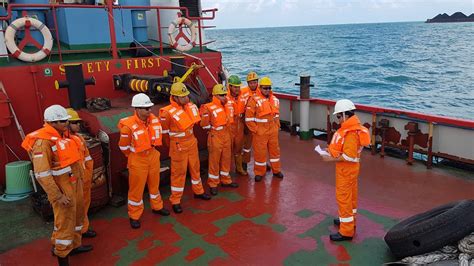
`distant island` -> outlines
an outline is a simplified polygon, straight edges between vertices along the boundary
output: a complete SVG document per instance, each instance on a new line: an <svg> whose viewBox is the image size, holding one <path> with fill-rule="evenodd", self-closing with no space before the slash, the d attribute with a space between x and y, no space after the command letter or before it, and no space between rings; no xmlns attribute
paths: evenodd
<svg viewBox="0 0 474 266"><path fill-rule="evenodd" d="M432 19L428 19L427 18L426 23L438 23L457 22L474 22L474 13L467 17L464 13L460 12L455 12L457 13L453 13L450 17L447 13L439 14Z"/></svg>

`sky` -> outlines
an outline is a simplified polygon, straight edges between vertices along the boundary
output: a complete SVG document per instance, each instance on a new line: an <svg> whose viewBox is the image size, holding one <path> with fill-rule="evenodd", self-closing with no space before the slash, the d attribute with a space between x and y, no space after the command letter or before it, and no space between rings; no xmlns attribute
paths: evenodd
<svg viewBox="0 0 474 266"><path fill-rule="evenodd" d="M366 23L418 21L423 21L440 13L446 13L450 15L455 12L460 11L469 16L474 10L474 0L239 0L201 0L202 9L213 8L220 9L216 14L216 19L210 23L219 29L273 27L288 26L318 25L335 24Z"/></svg>

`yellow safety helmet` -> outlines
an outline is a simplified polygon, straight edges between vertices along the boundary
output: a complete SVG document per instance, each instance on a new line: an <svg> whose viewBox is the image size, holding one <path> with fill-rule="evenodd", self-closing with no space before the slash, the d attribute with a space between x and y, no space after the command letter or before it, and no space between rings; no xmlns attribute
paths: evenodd
<svg viewBox="0 0 474 266"><path fill-rule="evenodd" d="M183 97L189 95L190 93L185 84L181 82L177 82L173 84L172 84L170 92L171 95L174 96Z"/></svg>
<svg viewBox="0 0 474 266"><path fill-rule="evenodd" d="M259 85L262 86L272 86L272 82L270 78L266 77L263 77L260 81Z"/></svg>
<svg viewBox="0 0 474 266"><path fill-rule="evenodd" d="M254 80L258 80L258 76L257 73L252 71L253 72L249 72L247 76L247 82L250 81Z"/></svg>
<svg viewBox="0 0 474 266"><path fill-rule="evenodd" d="M72 121L78 121L82 120L79 115L75 110L71 108L67 108L67 114L71 117L67 120Z"/></svg>
<svg viewBox="0 0 474 266"><path fill-rule="evenodd" d="M227 94L227 90L226 87L225 87L221 84L218 84L214 85L212 92L212 95L223 95Z"/></svg>

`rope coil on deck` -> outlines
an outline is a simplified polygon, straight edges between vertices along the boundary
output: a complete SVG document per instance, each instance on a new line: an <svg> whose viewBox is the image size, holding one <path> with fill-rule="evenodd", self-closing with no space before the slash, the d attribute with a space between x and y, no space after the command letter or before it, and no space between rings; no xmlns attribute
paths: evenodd
<svg viewBox="0 0 474 266"><path fill-rule="evenodd" d="M440 250L428 253L422 255L414 256L407 257L401 260L402 263L419 264L426 264L441 261L450 260L458 258L460 266L474 266L474 231L470 234L459 241L457 246L445 246Z"/></svg>

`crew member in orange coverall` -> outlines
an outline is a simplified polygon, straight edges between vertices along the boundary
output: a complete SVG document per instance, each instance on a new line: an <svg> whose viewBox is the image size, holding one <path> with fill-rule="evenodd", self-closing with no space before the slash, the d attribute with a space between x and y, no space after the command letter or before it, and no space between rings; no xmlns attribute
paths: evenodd
<svg viewBox="0 0 474 266"><path fill-rule="evenodd" d="M258 182L262 179L266 172L267 151L268 151L273 174L276 178L283 178L284 176L281 171L279 140L279 131L280 127L279 112L279 100L272 94L272 81L267 77L263 77L260 82L260 86L256 93L251 97L248 103L245 116L246 125L253 134L252 147L254 154L254 167L255 181Z"/></svg>
<svg viewBox="0 0 474 266"><path fill-rule="evenodd" d="M174 213L182 213L181 200L185 185L186 174L188 166L191 174L192 189L194 193L194 197L206 200L211 199L210 195L205 193L200 176L200 163L197 142L193 132L193 126L201 120L199 110L195 104L191 103L188 96L190 92L182 82L177 82L172 85L170 93L170 105L160 109L160 118L163 128L163 135L164 143L169 146L169 154L171 158L171 194L170 199Z"/></svg>
<svg viewBox="0 0 474 266"><path fill-rule="evenodd" d="M259 80L258 75L254 72L249 72L246 79L248 86L241 89L241 93L246 100L246 105L249 99L255 94L259 86ZM251 157L252 138L252 134L247 127L244 131L244 141L242 150L243 170L247 172L247 166L250 161Z"/></svg>
<svg viewBox="0 0 474 266"><path fill-rule="evenodd" d="M334 135L328 148L329 156L322 156L324 161L336 161L336 198L338 205L338 210L339 218L334 220L334 224L339 226L339 232L329 236L332 241L337 241L352 240L355 232L355 218L357 211L357 192L358 194L357 182L360 166L360 157L363 146L370 145L370 134L367 128L361 125L359 118L354 114L355 106L350 100L344 99L336 102L334 116L335 114L341 126Z"/></svg>
<svg viewBox="0 0 474 266"><path fill-rule="evenodd" d="M69 265L69 255L72 255L93 250L91 245L81 246L81 233L84 213L83 206L83 193L82 182L84 171L78 151L80 143L63 135L67 130L67 125L69 116L65 108L59 105L53 105L44 110L44 118L45 124L42 128L27 135L21 145L29 153L32 160L36 179L47 194L50 202L53 208L55 229L52 236L54 246L53 250L54 254L58 256L58 261L59 265Z"/></svg>
<svg viewBox="0 0 474 266"><path fill-rule="evenodd" d="M78 134L81 128L80 124L82 120L76 111L72 108L68 108L67 112L70 117L69 120L69 128L70 138L78 138L76 142L80 143L79 152L84 167L85 167L83 179L83 194L84 214L84 218L83 227L81 232L83 237L88 238L92 238L96 236L96 232L89 228L90 223L88 217L88 211L90 206L91 200L91 191L93 168L94 162L90 154L85 140L82 136Z"/></svg>
<svg viewBox="0 0 474 266"><path fill-rule="evenodd" d="M250 95L249 89L243 89L242 91L240 87L242 83L239 77L235 75L231 75L228 80L229 87L228 94L227 98L233 102L234 108L234 115L233 122L230 126L230 128L232 139L232 153L234 157L236 173L240 175L248 175L247 171L243 167L243 152L245 123L244 117L246 105Z"/></svg>
<svg viewBox="0 0 474 266"><path fill-rule="evenodd" d="M232 181L230 176L231 154L231 148L232 144L230 126L233 122L234 110L234 103L230 100L227 99L227 91L222 84L216 84L213 88L212 92L213 96L212 102L206 104L201 107L201 115L202 119L200 124L205 129L209 129L208 142L209 160L208 183L211 195L217 195L218 191L217 187L220 182L222 187L228 187L237 188L238 184Z"/></svg>
<svg viewBox="0 0 474 266"><path fill-rule="evenodd" d="M140 228L140 218L144 210L143 195L145 185L147 182L150 199L150 203L153 213L164 216L168 216L171 213L163 207L163 202L159 191L160 177L160 152L156 149L162 145L162 128L159 119L151 113L151 107L154 105L146 94L140 93L133 97L131 106L135 108L135 115L121 119L118 125L120 132L119 148L128 158L129 181L128 202L128 213L130 220L130 224L133 229Z"/></svg>

